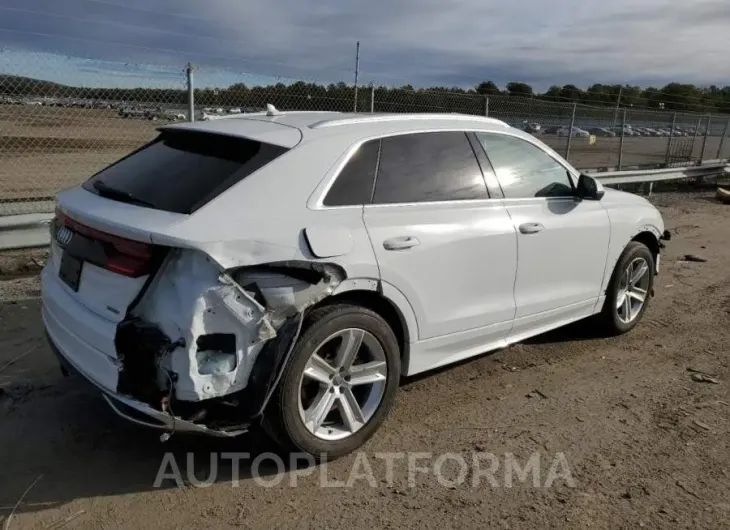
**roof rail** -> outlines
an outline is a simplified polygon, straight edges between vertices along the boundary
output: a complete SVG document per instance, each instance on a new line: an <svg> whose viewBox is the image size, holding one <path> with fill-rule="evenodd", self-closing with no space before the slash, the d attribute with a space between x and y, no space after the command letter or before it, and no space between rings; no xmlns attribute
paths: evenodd
<svg viewBox="0 0 730 530"><path fill-rule="evenodd" d="M314 129L344 125L367 123L372 123L398 121L437 120L456 120L486 122L496 125L509 126L504 121L493 118L455 113L411 114L393 114L371 115L323 120L312 124L308 127Z"/></svg>
<svg viewBox="0 0 730 530"><path fill-rule="evenodd" d="M257 112L244 113L222 114L211 114L203 113L201 121L223 120L228 119L244 118L252 116L267 116L266 111L261 111Z"/></svg>
<svg viewBox="0 0 730 530"><path fill-rule="evenodd" d="M290 115L311 114L338 113L334 111L301 111L297 110L289 111L281 111L275 108L273 112L267 108L267 110L254 112L227 114L220 115L216 114L204 114L202 119L203 121L212 120L243 118L254 117L273 117Z"/></svg>

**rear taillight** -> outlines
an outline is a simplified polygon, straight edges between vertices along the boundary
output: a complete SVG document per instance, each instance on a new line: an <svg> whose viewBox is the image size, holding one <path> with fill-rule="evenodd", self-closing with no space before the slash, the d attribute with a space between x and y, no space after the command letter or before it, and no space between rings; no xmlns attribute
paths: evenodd
<svg viewBox="0 0 730 530"><path fill-rule="evenodd" d="M132 240L104 232L87 226L67 216L57 208L56 213L56 222L60 225L64 225L73 231L95 241L102 243L104 247L105 262L95 264L122 275L130 277L139 277L151 273L153 266L153 246L149 244Z"/></svg>
<svg viewBox="0 0 730 530"><path fill-rule="evenodd" d="M144 260L137 258L133 258L120 254L120 255L108 257L106 267L109 270L122 275L135 278L151 273L151 259Z"/></svg>

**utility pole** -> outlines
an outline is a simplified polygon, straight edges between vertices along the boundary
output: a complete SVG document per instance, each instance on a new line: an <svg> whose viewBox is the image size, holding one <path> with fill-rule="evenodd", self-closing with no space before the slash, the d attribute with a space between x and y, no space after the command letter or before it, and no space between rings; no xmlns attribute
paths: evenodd
<svg viewBox="0 0 730 530"><path fill-rule="evenodd" d="M666 154L665 161L665 165L667 168L670 167L670 159L671 153L672 141L676 127L677 114L676 111L673 116L670 133L668 141ZM730 124L730 119L728 121Z"/></svg>
<svg viewBox="0 0 730 530"><path fill-rule="evenodd" d="M194 81L193 76L194 66L189 62L186 67L186 75L188 95L188 121L193 122L195 121L194 110Z"/></svg>
<svg viewBox="0 0 730 530"><path fill-rule="evenodd" d="M573 134L575 123L577 105L574 101L573 105L571 121L570 126L569 133L566 146L565 157L566 161L569 161L569 158L571 146L571 142Z"/></svg>
<svg viewBox="0 0 730 530"><path fill-rule="evenodd" d="M717 153L716 158L720 159L722 158L722 154L723 148L727 134L730 128L730 118L728 118L719 144Z"/></svg>
<svg viewBox="0 0 730 530"><path fill-rule="evenodd" d="M618 112L620 108L621 97L622 97L623 86L620 86L619 92L618 96L614 113L613 128L614 130L615 128L618 115Z"/></svg>
<svg viewBox="0 0 730 530"><path fill-rule="evenodd" d="M710 133L710 129L712 120L712 114L708 115L708 116L706 129L702 145L702 149L700 157L700 162L704 161L706 147L707 145L707 140Z"/></svg>
<svg viewBox="0 0 730 530"><path fill-rule="evenodd" d="M611 130L615 133L617 118L618 120L618 112L620 109L620 104L623 90L623 86L620 86L618 96L614 113L612 129ZM608 158L607 165L610 165L611 156L612 152L612 144L609 140ZM623 143L623 131L622 133L622 141ZM621 156L619 154L619 159ZM621 147L622 149L622 143Z"/></svg>
<svg viewBox="0 0 730 530"><path fill-rule="evenodd" d="M623 115L621 133L619 150L618 163L618 171L621 171L622 167L622 159L623 155L624 141L626 126L626 116L627 112L625 107L623 110Z"/></svg>
<svg viewBox="0 0 730 530"><path fill-rule="evenodd" d="M354 81L354 112L357 112L358 92L358 85L359 67L360 47L360 43L361 42L357 41L356 46L355 74Z"/></svg>

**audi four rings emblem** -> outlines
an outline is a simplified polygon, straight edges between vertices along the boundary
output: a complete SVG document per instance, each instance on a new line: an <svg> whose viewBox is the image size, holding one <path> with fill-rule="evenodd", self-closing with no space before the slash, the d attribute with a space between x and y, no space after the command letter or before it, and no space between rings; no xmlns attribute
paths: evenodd
<svg viewBox="0 0 730 530"><path fill-rule="evenodd" d="M65 246L69 244L73 236L73 232L66 227L61 227L56 234L56 240L60 245Z"/></svg>

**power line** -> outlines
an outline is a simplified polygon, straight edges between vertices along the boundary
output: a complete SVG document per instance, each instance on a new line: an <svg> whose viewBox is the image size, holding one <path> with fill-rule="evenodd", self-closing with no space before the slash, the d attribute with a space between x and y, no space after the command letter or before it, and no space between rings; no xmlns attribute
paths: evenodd
<svg viewBox="0 0 730 530"><path fill-rule="evenodd" d="M94 39L36 32L15 30L8 28L0 28L0 31L81 41L94 42L125 47L176 54L223 59L246 63L255 63L280 66L297 69L298 67L287 63L275 61L269 61L242 56L234 56L160 48ZM50 13L5 6L0 6L0 9L38 15L73 20L88 23L93 22L114 26L152 31L185 37L192 37L215 40L226 43L241 44L244 42L203 35L184 33L150 27L107 21L94 21L74 16ZM201 20L197 17L129 6L125 6L104 0L82 0L90 2L167 16L173 16ZM656 93L666 100L672 99L678 102L696 101L704 104L709 102L702 97L670 94L658 90ZM614 97L615 93L605 92L587 91L578 89L581 94L587 94ZM402 67L403 66L383 61L366 60L366 62ZM330 72L350 73L349 69L329 68ZM459 77L483 81L482 77L462 75ZM634 96L626 96L625 99L646 99L641 94ZM561 96L553 96L566 101L573 101L573 99ZM274 77L287 78L287 76L275 75L269 75L266 77ZM400 80L408 81L407 77ZM390 79L399 79L391 76Z"/></svg>
<svg viewBox="0 0 730 530"><path fill-rule="evenodd" d="M82 1L124 9L170 17L182 18L199 21L207 21L216 23L220 23L219 20L208 18L202 18L198 16L178 13L170 13L157 10L134 6L124 5L104 0L82 0ZM403 65L392 62L373 59L369 58L365 60L366 64L375 64L398 67L400 69ZM460 77L477 81L483 81L483 78L479 76L462 76ZM408 81L406 78L399 78L399 79ZM392 80L398 78L390 77ZM346 70L338 70L343 72Z"/></svg>
<svg viewBox="0 0 730 530"><path fill-rule="evenodd" d="M31 35L56 39L58 38L76 41L97 43L151 51L187 55L220 59L226 59L236 61L242 61L241 57L203 53L201 52L184 51L162 48L108 41L96 39L76 37L58 34L52 34L40 32L24 31L0 27L0 31L19 34ZM270 75L258 74L250 72L236 72L228 70L229 73L238 74L258 75L262 77L268 77L278 79L289 79L284 76L278 75ZM121 64L123 61L115 61Z"/></svg>
<svg viewBox="0 0 730 530"><path fill-rule="evenodd" d="M169 34L188 38L192 37L213 40L229 44L233 44L240 45L249 43L228 39L224 39L217 37L195 34L179 32L157 28L122 23L109 21L99 21L66 15L36 11L19 8L4 6L0 6L0 9L19 12L36 15L72 20L87 23L98 23L125 28L138 29ZM292 68L298 68L297 66L287 63L257 59L242 56L235 59L240 62L258 63L268 65L274 65ZM177 53L194 53L192 52L173 50L167 50L160 48L156 50ZM346 72L350 71L346 69L330 69L330 71ZM198 55L211 55L194 52ZM111 43L109 44L123 45L122 43ZM101 40L96 42L107 42Z"/></svg>
<svg viewBox="0 0 730 530"><path fill-rule="evenodd" d="M94 3L128 10L160 15L160 16L182 18L198 21L207 21L215 23L222 23L219 20L180 13L170 13L158 10L134 6L120 4L106 0L81 0L85 2ZM367 58L364 64L377 64L402 68L402 64ZM142 26L136 26L130 25L130 27L142 29L154 30L171 34L185 36L190 35L156 28L149 28ZM224 39L196 34L191 35L192 36L217 40L234 43L243 44L243 42ZM264 64L273 64L290 67L292 66L287 63L250 59L249 62L260 62ZM469 76L459 75L463 79L469 79L475 81L485 81L481 76ZM671 96L666 96L681 99L686 99L691 98L699 101L701 98L690 96L685 97L681 96ZM593 92L591 93L612 96L612 93L604 92ZM349 72L349 70L343 69L334 69L330 71ZM35 14L43 14L50 15L47 13L32 12ZM407 78L398 78L402 80L407 81ZM623 85L620 85L620 90L623 90ZM419 66L412 63L409 63L413 66ZM398 79L394 77L389 77L392 79ZM76 19L84 21L83 19Z"/></svg>
<svg viewBox="0 0 730 530"><path fill-rule="evenodd" d="M117 8L131 10L169 17L185 18L197 21L206 20L212 22L219 23L222 21L216 19L200 17L196 15L191 15L179 13L169 13L157 10L115 3L104 0L83 0L81 1L116 7Z"/></svg>
<svg viewBox="0 0 730 530"><path fill-rule="evenodd" d="M145 50L152 51L157 51L169 53L180 53L218 58L222 58L240 60L240 58L231 56L209 54L198 52L183 51L140 45L108 41L97 39L70 36L66 35L45 33L41 32L18 30L0 27L0 31L2 31L19 34L56 38L85 42L91 42L112 45Z"/></svg>

